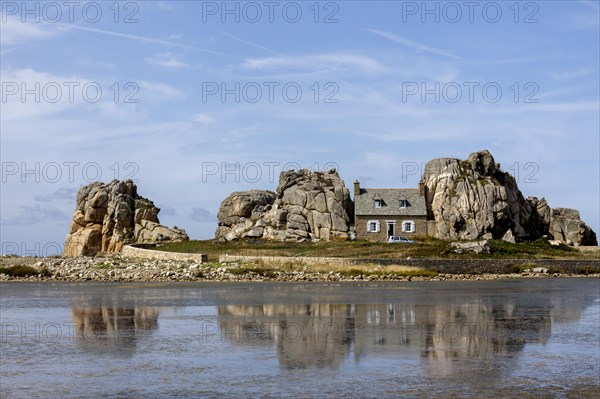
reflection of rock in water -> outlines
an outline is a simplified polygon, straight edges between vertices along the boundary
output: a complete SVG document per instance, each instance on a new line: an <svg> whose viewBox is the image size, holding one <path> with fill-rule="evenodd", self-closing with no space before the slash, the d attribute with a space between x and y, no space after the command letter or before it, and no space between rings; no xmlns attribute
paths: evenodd
<svg viewBox="0 0 600 399"><path fill-rule="evenodd" d="M284 367L291 369L317 367L337 368L348 355L353 333L353 321L350 305L256 305L248 306L240 305L220 306L218 310L221 333L229 342L241 345L276 344L280 363Z"/></svg>
<svg viewBox="0 0 600 399"><path fill-rule="evenodd" d="M547 343L550 339L552 323L558 320L566 321L578 319L585 305L577 301L560 301L555 298L548 301L533 300L527 295L517 295L513 298L470 298L468 302L449 300L429 301L424 304L408 303L340 305L235 305L218 307L220 337L235 345L276 345L281 366L288 368L330 367L338 368L353 348L355 361L360 362L362 358L373 354L411 358L418 353L425 371L431 377L458 377L475 384L499 378L514 369L518 357L527 343Z"/></svg>
<svg viewBox="0 0 600 399"><path fill-rule="evenodd" d="M492 374L510 371L510 367L497 367L502 361L510 359L521 351L527 342L547 342L550 335L550 308L532 310L528 308L511 305L497 306L481 303L467 304L411 305L390 304L386 305L356 305L356 314L355 355L357 360L363 355L373 351L399 352L412 349L420 351L422 359L426 360L426 366L428 375L438 377L461 374L466 376L485 373L488 377Z"/></svg>
<svg viewBox="0 0 600 399"><path fill-rule="evenodd" d="M75 336L80 347L88 351L109 352L129 356L136 350L137 342L149 332L155 330L158 326L157 320L159 313L159 308L140 307L126 308L111 306L104 306L100 307L75 307L71 309L72 318L75 325Z"/></svg>

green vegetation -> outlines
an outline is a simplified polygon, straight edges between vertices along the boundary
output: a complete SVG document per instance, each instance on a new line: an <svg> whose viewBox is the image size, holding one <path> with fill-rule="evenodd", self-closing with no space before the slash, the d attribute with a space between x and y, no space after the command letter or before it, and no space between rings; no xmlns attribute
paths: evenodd
<svg viewBox="0 0 600 399"><path fill-rule="evenodd" d="M597 272L597 271L592 268L588 267L579 267L577 271L578 274L585 275L593 274Z"/></svg>
<svg viewBox="0 0 600 399"><path fill-rule="evenodd" d="M553 259L586 258L585 254L572 247L562 244L558 246L553 246L546 240L541 239L533 241L522 241L514 244L499 240L492 240L489 242L491 253L486 255L482 255L483 257L502 258L538 258Z"/></svg>
<svg viewBox="0 0 600 399"><path fill-rule="evenodd" d="M45 267L39 270L29 266L23 265L14 265L16 266L4 267L0 267L0 274L5 274L14 277L24 277L41 275L42 276L49 276L50 272Z"/></svg>
<svg viewBox="0 0 600 399"><path fill-rule="evenodd" d="M456 259L598 259L600 252L596 251L583 251L562 244L558 246L552 246L547 240L523 241L514 244L498 240L489 240L491 254L457 254L451 251L450 242L428 237L415 237L415 244L398 244L378 243L361 240L350 241L312 242L295 243L291 242L273 242L261 240L240 240L227 243L217 243L210 240L173 243L160 245L157 249L172 252L199 253L208 255L210 261L217 262L220 255L257 256L316 257L349 258L358 259L421 259L426 258L433 259L437 258Z"/></svg>
<svg viewBox="0 0 600 399"><path fill-rule="evenodd" d="M110 270L116 267L111 263L104 262L95 266L96 269L106 270Z"/></svg>
<svg viewBox="0 0 600 399"><path fill-rule="evenodd" d="M362 275L370 276L368 275L379 276L405 277L434 277L438 275L438 271L420 269L416 269L398 270L377 270L365 273Z"/></svg>
<svg viewBox="0 0 600 399"><path fill-rule="evenodd" d="M510 273L514 273L519 274L525 272L525 271L540 267L544 267L543 266L534 264L535 263L524 263L520 264L516 264L511 266L509 270Z"/></svg>
<svg viewBox="0 0 600 399"><path fill-rule="evenodd" d="M269 278L273 278L277 277L277 270L272 268L256 267L240 267L228 269L228 272L235 275L242 275L250 273L256 274L265 277Z"/></svg>

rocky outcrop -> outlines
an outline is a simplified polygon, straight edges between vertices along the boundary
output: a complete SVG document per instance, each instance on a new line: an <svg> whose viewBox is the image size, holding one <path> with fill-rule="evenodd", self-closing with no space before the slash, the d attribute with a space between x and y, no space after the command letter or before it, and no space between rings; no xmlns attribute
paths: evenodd
<svg viewBox="0 0 600 399"><path fill-rule="evenodd" d="M468 253L474 253L479 254L486 253L490 253L490 248L489 244L487 240L481 240L483 241L461 242L452 242L451 244L452 252L459 254Z"/></svg>
<svg viewBox="0 0 600 399"><path fill-rule="evenodd" d="M435 221L435 230L432 234L439 238L451 240L476 240L480 238L491 238L512 241L516 238L525 239L536 239L548 234L557 239L565 242L569 240L575 245L597 245L595 235L588 226L572 213L552 212L545 199L539 199L535 197L524 198L514 178L509 174L502 171L488 150L470 154L466 161L453 158L442 158L431 160L426 164L422 180L426 188L426 202L429 218Z"/></svg>
<svg viewBox="0 0 600 399"><path fill-rule="evenodd" d="M347 239L353 214L353 204L348 191L335 169L325 172L313 172L308 170L292 171L281 172L277 192L257 190L233 193L222 202L218 214L218 227L215 235L217 240L229 241L241 238L261 238L270 240L289 241Z"/></svg>
<svg viewBox="0 0 600 399"><path fill-rule="evenodd" d="M138 195L136 185L130 180L122 181L114 180L108 184L97 182L88 185L79 190L76 199L76 207L65 243L64 256L93 256L101 252L120 252L124 244L135 243L150 243L166 241L184 241L189 239L184 230L176 228L170 229L159 224L158 215L160 209L155 206L153 202Z"/></svg>
<svg viewBox="0 0 600 399"><path fill-rule="evenodd" d="M580 219L580 215L577 210L566 208L553 208L549 229L549 233L554 239L565 243L569 245L598 245L597 240L596 233Z"/></svg>
<svg viewBox="0 0 600 399"><path fill-rule="evenodd" d="M496 239L513 243L521 239L533 240L544 237L572 245L597 245L596 234L580 219L577 211L560 208L552 210L544 198L530 197L525 198L519 189L516 180L508 173L503 171L488 150L473 153L465 160L453 158L440 158L429 161L425 167L422 180L425 193L428 219L432 221L433 229L428 229L428 234L446 240L465 240ZM257 190L233 193L222 202L218 215L217 241L229 241L241 238L258 238L285 241L348 239L352 229L353 205L347 189L336 171L316 172L302 170L282 172L276 192Z"/></svg>

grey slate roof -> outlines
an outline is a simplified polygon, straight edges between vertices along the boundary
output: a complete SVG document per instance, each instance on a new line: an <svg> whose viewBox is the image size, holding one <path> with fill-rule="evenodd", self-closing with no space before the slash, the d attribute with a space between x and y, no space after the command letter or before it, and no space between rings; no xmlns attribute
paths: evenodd
<svg viewBox="0 0 600 399"><path fill-rule="evenodd" d="M360 193L355 200L355 212L356 216L369 215L396 216L427 216L425 200L424 196L419 196L419 189L383 189L361 188ZM382 199L383 203L381 208L375 208L375 199ZM405 208L400 208L400 200L408 200L409 205Z"/></svg>

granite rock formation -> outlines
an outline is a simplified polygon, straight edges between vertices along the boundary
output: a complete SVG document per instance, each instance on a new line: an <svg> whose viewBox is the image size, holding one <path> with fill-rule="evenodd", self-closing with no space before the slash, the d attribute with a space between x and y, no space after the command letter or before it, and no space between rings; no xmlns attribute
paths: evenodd
<svg viewBox="0 0 600 399"><path fill-rule="evenodd" d="M567 208L553 208L549 228L549 235L553 237L556 240L571 245L598 245L596 233L580 219L579 211Z"/></svg>
<svg viewBox="0 0 600 399"><path fill-rule="evenodd" d="M218 215L218 227L215 235L217 240L229 241L241 238L261 238L270 240L291 241L345 239L349 237L350 226L353 216L353 203L346 187L335 170L324 172L314 172L304 169L299 171L286 171L281 173L276 192L256 190L233 193L222 202Z"/></svg>
<svg viewBox="0 0 600 399"><path fill-rule="evenodd" d="M120 252L123 246L132 243L153 243L167 241L184 241L189 239L184 230L176 228L170 229L159 224L158 215L160 209L155 206L153 202L138 195L136 185L130 180L120 181L114 180L108 184L97 182L89 184L79 190L76 199L76 207L65 243L64 256L93 256L101 252Z"/></svg>
<svg viewBox="0 0 600 399"><path fill-rule="evenodd" d="M431 222L428 234L446 240L502 240L513 243L521 239L534 240L542 237L571 245L597 245L596 234L581 220L577 211L564 208L551 209L544 198L524 197L513 176L502 170L488 150L473 153L465 160L450 158L433 159L426 164L422 179L426 198L427 216ZM276 192L257 190L233 193L222 202L218 215L218 226L215 236L218 241L229 241L241 238L258 238L282 241L291 241L345 239L350 237L353 227L353 204L346 187L336 171L320 172L301 170L282 172Z"/></svg>
<svg viewBox="0 0 600 399"><path fill-rule="evenodd" d="M466 161L452 158L433 159L426 164L422 180L426 188L426 202L429 219L435 220L435 230L432 234L439 238L450 240L476 240L480 238L504 239L512 242L515 237L521 239L536 239L548 234L552 238L574 245L597 245L595 234L588 226L579 219L579 212L558 207L553 211L544 199L533 197L524 198L513 176L501 170L488 150L472 153Z"/></svg>
<svg viewBox="0 0 600 399"><path fill-rule="evenodd" d="M482 241L460 242L452 242L451 244L452 252L459 254L467 253L470 252L478 254L486 253L490 253L490 248L489 244L487 240L480 240Z"/></svg>

